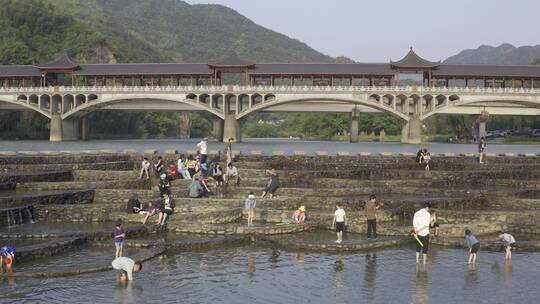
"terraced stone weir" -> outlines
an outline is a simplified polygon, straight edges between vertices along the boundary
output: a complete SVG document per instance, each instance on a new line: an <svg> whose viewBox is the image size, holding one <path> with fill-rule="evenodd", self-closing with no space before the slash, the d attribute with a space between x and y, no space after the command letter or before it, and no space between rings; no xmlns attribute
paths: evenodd
<svg viewBox="0 0 540 304"><path fill-rule="evenodd" d="M105 153L69 153L1 156L0 164L11 172L0 177L0 245L17 248L13 271L0 273L0 302L149 303L157 302L214 303L460 303L472 301L483 303L536 303L540 293L535 284L540 278L540 224L540 159L533 155L488 156L486 165L479 165L473 156L433 156L431 170L427 172L409 155L389 155L289 156L237 155L234 164L239 170L241 182L220 187L209 184L211 195L203 198L189 198L190 180L173 180L170 187L177 206L164 225L156 225L157 215L142 224L145 216L126 212L127 201L135 192L144 204L159 201L158 179L138 180L142 154L109 152ZM437 214L439 230L431 229L431 242L426 265L415 261L416 242L410 235L413 215L427 202ZM111 264L115 254L111 233L118 218L122 221L126 234L123 254L143 263L143 271L134 274L134 281L128 284L118 281ZM377 211L377 238L367 238L366 202L373 193L381 206ZM471 229L481 244L477 264L467 264L468 250L464 241L464 229ZM342 205L347 215L347 224L342 243L337 243L332 219L337 205ZM270 179L265 171L273 167L279 172L280 186L273 198L259 198ZM512 260L504 261L504 243L497 238L500 231L510 232L516 239ZM253 225L248 226L244 200L251 191L257 196ZM293 223L292 213L301 206L306 208L306 223ZM162 154L166 164L179 158L175 150ZM209 162L226 162L220 155L209 155ZM148 151L147 157L155 162L160 152Z"/></svg>

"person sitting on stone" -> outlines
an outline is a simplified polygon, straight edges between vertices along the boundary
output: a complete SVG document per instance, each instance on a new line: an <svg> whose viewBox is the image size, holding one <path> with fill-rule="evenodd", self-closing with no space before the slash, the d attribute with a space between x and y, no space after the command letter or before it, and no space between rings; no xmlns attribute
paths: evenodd
<svg viewBox="0 0 540 304"><path fill-rule="evenodd" d="M193 178L193 177L197 171L196 170L197 162L193 157L192 155L189 155L187 160L186 163L186 168L188 171L190 179Z"/></svg>
<svg viewBox="0 0 540 304"><path fill-rule="evenodd" d="M264 198L268 193L270 194L270 198L273 198L275 193L280 186L279 179L279 175L276 170L273 168L270 170L266 170L266 173L270 175L270 179L268 182L267 186L261 196L261 198Z"/></svg>
<svg viewBox="0 0 540 304"><path fill-rule="evenodd" d="M170 191L171 186L170 182L170 178L164 173L162 173L160 177L159 183L158 186L160 193L160 197L164 198L163 197L165 192Z"/></svg>
<svg viewBox="0 0 540 304"><path fill-rule="evenodd" d="M223 178L223 171L219 163L215 163L213 169L212 167L212 172L211 177L216 181L216 185L218 186L222 186L223 184L224 179Z"/></svg>
<svg viewBox="0 0 540 304"><path fill-rule="evenodd" d="M193 177L189 187L189 196L192 198L199 198L203 197L205 192L204 191L201 181L202 178L199 173L196 173Z"/></svg>
<svg viewBox="0 0 540 304"><path fill-rule="evenodd" d="M176 206L175 201L172 197L170 192L166 192L164 195L163 203L160 209L158 224L159 225L163 226L165 224L167 217L173 214Z"/></svg>
<svg viewBox="0 0 540 304"><path fill-rule="evenodd" d="M164 164L163 160L161 156L158 156L158 160L156 164L154 164L155 169L156 173L156 176L159 177L163 172L164 168Z"/></svg>
<svg viewBox="0 0 540 304"><path fill-rule="evenodd" d="M159 213L161 203L159 201L157 202L149 202L147 207L145 211L144 210L145 217L143 221L143 225L146 224L149 218Z"/></svg>
<svg viewBox="0 0 540 304"><path fill-rule="evenodd" d="M170 162L167 168L167 176L169 176L170 180L175 180L179 178L179 174L177 166L173 163L175 162Z"/></svg>
<svg viewBox="0 0 540 304"><path fill-rule="evenodd" d="M131 198L128 200L127 207L127 213L132 214L137 214L141 212L142 210L142 203L139 199L139 197L137 193L133 193Z"/></svg>
<svg viewBox="0 0 540 304"><path fill-rule="evenodd" d="M139 179L142 179L144 174L146 175L146 179L150 179L149 174L150 165L151 165L147 157L143 157L143 160L141 164L141 169L139 177Z"/></svg>
<svg viewBox="0 0 540 304"><path fill-rule="evenodd" d="M292 219L295 223L300 224L304 223L304 222L306 218L305 210L305 206L301 206L296 210L295 210L293 214Z"/></svg>
<svg viewBox="0 0 540 304"><path fill-rule="evenodd" d="M234 163L229 163L229 165L227 167L225 177L225 183L228 184L230 180L235 180L235 184L238 185L239 185L240 181L240 177L238 171L238 169L232 164Z"/></svg>
<svg viewBox="0 0 540 304"><path fill-rule="evenodd" d="M187 160L185 159L183 153L178 160L177 163L177 169L179 173L182 177L184 179L191 179L191 177L188 170L187 169Z"/></svg>
<svg viewBox="0 0 540 304"><path fill-rule="evenodd" d="M416 161L419 165L420 164L423 162L423 149L420 149L417 153L416 157Z"/></svg>
<svg viewBox="0 0 540 304"><path fill-rule="evenodd" d="M423 156L423 164L425 165L425 169L426 171L430 171L430 166L431 156L429 152L425 152L427 153Z"/></svg>

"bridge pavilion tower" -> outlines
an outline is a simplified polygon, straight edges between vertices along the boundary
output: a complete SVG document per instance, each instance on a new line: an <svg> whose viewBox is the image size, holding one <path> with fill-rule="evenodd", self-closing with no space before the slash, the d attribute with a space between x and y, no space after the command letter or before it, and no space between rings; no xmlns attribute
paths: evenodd
<svg viewBox="0 0 540 304"><path fill-rule="evenodd" d="M441 63L440 61L436 62L430 61L422 58L414 52L412 46L409 51L400 61L390 61L391 67L395 72L394 81L394 86L400 86L400 81L401 75L413 74L421 77L417 77L422 81L417 85L432 87L432 80L433 70L438 68ZM402 143L419 144L422 140L422 123L420 118L422 114L423 104L423 99L421 95L419 98L408 97L404 108L405 114L410 117L409 121L403 123L402 128Z"/></svg>

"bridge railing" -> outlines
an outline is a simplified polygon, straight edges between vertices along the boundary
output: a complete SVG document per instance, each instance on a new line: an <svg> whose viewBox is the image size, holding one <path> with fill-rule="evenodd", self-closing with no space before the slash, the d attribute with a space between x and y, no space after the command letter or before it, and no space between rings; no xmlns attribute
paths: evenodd
<svg viewBox="0 0 540 304"><path fill-rule="evenodd" d="M540 89L532 88L498 88L444 87L400 86L383 87L379 86L369 86L365 87L359 86L282 86L60 86L56 87L4 87L0 88L0 93L52 94L65 94L104 93L156 92L157 93L171 92L186 93L220 93L224 94L231 93L235 94L244 93L299 93L303 92L310 93L316 92L343 93L357 92L364 93L413 93L419 94L430 93L452 93L461 94L465 93L480 94L540 94Z"/></svg>

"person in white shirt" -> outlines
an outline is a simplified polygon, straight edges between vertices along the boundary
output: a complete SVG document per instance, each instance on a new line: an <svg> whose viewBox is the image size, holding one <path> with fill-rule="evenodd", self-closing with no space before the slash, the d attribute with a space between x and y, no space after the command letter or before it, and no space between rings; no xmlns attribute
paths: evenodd
<svg viewBox="0 0 540 304"><path fill-rule="evenodd" d="M146 179L149 179L149 173L150 163L147 157L144 157L142 162L141 165L141 169L139 177L139 179L142 179L144 173L146 175Z"/></svg>
<svg viewBox="0 0 540 304"><path fill-rule="evenodd" d="M416 263L419 263L420 253L421 251L423 258L423 263L426 264L427 260L427 255L429 247L429 229L431 221L429 210L431 208L431 204L426 202L423 208L418 211L414 214L413 221L414 232L420 241L421 242L417 242L416 251Z"/></svg>
<svg viewBox="0 0 540 304"><path fill-rule="evenodd" d="M515 246L516 241L514 237L511 234L507 233L500 232L499 237L500 240L504 241L506 248L505 260L510 261L512 257L512 249L516 247Z"/></svg>
<svg viewBox="0 0 540 304"><path fill-rule="evenodd" d="M181 155L177 162L177 165L178 171L181 175L183 179L187 179L187 180L191 179L191 177L189 171L187 170L186 161L184 155Z"/></svg>
<svg viewBox="0 0 540 304"><path fill-rule="evenodd" d="M132 281L133 279L132 273L134 272L138 272L142 270L142 264L138 262L136 262L129 258L125 257L118 257L112 261L112 265L113 269L120 271L120 275L119 277L120 281L125 281L127 280Z"/></svg>
<svg viewBox="0 0 540 304"><path fill-rule="evenodd" d="M200 162L201 164L205 164L207 162L208 148L208 138L205 137L201 142L197 144L201 158L200 157Z"/></svg>
<svg viewBox="0 0 540 304"><path fill-rule="evenodd" d="M345 212L340 203L336 205L337 209L334 215L333 222L332 226L335 226L337 237L336 243L340 244L342 241L343 232L345 228L347 221L346 213Z"/></svg>
<svg viewBox="0 0 540 304"><path fill-rule="evenodd" d="M229 163L226 170L225 177L224 175L225 183L228 184L229 182L229 180L234 179L236 180L236 185L238 185L240 181L240 178L238 173L238 169L231 163Z"/></svg>

